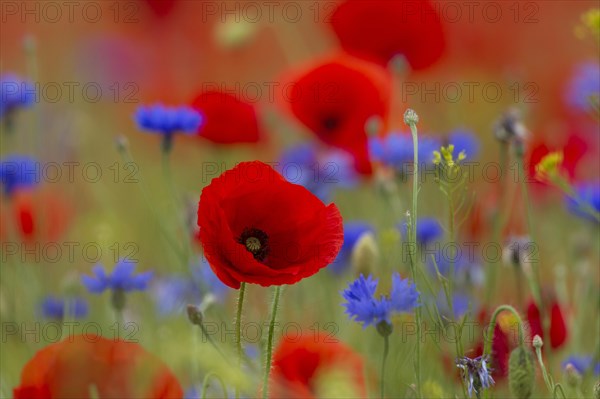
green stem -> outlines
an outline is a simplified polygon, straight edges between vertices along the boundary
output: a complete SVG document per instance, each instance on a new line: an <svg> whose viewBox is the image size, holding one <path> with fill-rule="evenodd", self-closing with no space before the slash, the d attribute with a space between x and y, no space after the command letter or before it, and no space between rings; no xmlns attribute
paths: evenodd
<svg viewBox="0 0 600 399"><path fill-rule="evenodd" d="M206 395L207 389L209 385L209 381L211 377L217 380L219 383L223 392L223 398L227 398L228 396L227 390L223 380L215 373L213 372L209 372L205 377L203 381L201 398L206 399Z"/></svg>
<svg viewBox="0 0 600 399"><path fill-rule="evenodd" d="M272 358L273 341L274 337L274 330L276 317L279 301L281 290L281 286L277 286L275 290L271 313L271 318L269 327L266 357L266 361L263 382L263 391L262 393L263 399L267 399L268 395L269 377L271 368Z"/></svg>
<svg viewBox="0 0 600 399"><path fill-rule="evenodd" d="M236 321L236 339L237 351L238 369L241 369L241 364L243 353L243 349L242 345L241 336L242 313L245 294L246 286L246 282L241 282L240 286L237 306ZM236 385L235 394L236 399L239 398L239 389Z"/></svg>
<svg viewBox="0 0 600 399"><path fill-rule="evenodd" d="M547 331L547 320L544 303L543 303L541 295L541 289L539 269L539 259L533 259L531 276L528 276L527 280L541 315L542 321L542 331ZM531 212L531 208L525 174L524 161L524 155L523 150L519 150L517 157L518 159L519 177L524 204L528 231L531 242L535 243L534 236Z"/></svg>
<svg viewBox="0 0 600 399"><path fill-rule="evenodd" d="M140 171L138 180L140 189L142 193L143 198L155 221L158 226L160 231L167 242L171 247L178 257L184 269L187 269L189 265L185 254L181 252L181 249L165 228L166 222L162 220L150 200L150 196L146 187ZM122 158L125 163L129 163L140 166L135 161L126 144L118 147Z"/></svg>
<svg viewBox="0 0 600 399"><path fill-rule="evenodd" d="M381 399L385 398L384 397L384 389L385 385L384 383L385 379L386 361L388 356L389 350L389 335L386 335L382 338L384 338L384 348L382 360L381 375L380 389L381 395Z"/></svg>
<svg viewBox="0 0 600 399"><path fill-rule="evenodd" d="M506 217L503 217L507 195L507 188L505 175L507 170L508 158L508 146L506 142L501 142L499 147L500 151L499 157L500 159L500 169L502 173L499 178L499 191L498 195L499 199L494 216L493 227L493 242L498 243L500 242L502 230ZM496 284L495 282L497 273L498 262L489 262L487 266L486 281L486 288L485 303L490 304L495 292Z"/></svg>
<svg viewBox="0 0 600 399"><path fill-rule="evenodd" d="M412 136L413 144L413 181L412 204L410 216L411 221L409 225L410 227L410 238L409 251L411 263L411 274L418 289L417 280L417 274L416 270L417 266L416 251L417 211L417 203L419 187L418 162L418 131L415 123L409 123ZM417 325L417 340L416 347L415 370L417 386L417 394L418 398L422 398L421 378L421 343L422 339L421 324L421 307L415 308L415 317Z"/></svg>

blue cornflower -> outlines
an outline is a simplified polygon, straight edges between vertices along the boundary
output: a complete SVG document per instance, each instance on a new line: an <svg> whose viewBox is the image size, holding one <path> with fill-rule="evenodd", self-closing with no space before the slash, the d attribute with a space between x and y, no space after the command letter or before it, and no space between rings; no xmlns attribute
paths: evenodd
<svg viewBox="0 0 600 399"><path fill-rule="evenodd" d="M424 217L418 219L417 224L416 238L418 243L422 245L426 245L438 239L443 235L443 231L442 227L439 222L434 218ZM406 223L402 223L399 227L400 227L402 233L405 238L407 237L407 227Z"/></svg>
<svg viewBox="0 0 600 399"><path fill-rule="evenodd" d="M364 234L368 232L374 232L374 229L372 225L363 221L352 221L344 223L344 239L342 247L335 260L327 268L336 274L339 274L346 270L350 264L351 257L353 249L359 238Z"/></svg>
<svg viewBox="0 0 600 399"><path fill-rule="evenodd" d="M576 356L572 355L562 362L562 368L565 369L569 363L574 367L579 374L583 375L591 371L596 375L600 375L600 361L594 361L593 356Z"/></svg>
<svg viewBox="0 0 600 399"><path fill-rule="evenodd" d="M565 98L568 105L577 110L586 111L590 109L590 100L593 96L597 97L600 96L600 64L593 62L587 62L579 65L575 68L573 75L568 83L567 89L565 94Z"/></svg>
<svg viewBox="0 0 600 399"><path fill-rule="evenodd" d="M33 187L39 183L39 164L37 160L30 156L13 154L15 155L10 155L0 160L0 181L2 184L4 194L11 196L16 190L24 188L29 188Z"/></svg>
<svg viewBox="0 0 600 399"><path fill-rule="evenodd" d="M330 203L334 188L350 188L355 186L358 180L353 164L352 156L342 151L336 150L319 151L312 143L305 143L293 147L284 152L278 162L278 171L291 183L302 185L325 203Z"/></svg>
<svg viewBox="0 0 600 399"><path fill-rule="evenodd" d="M454 319L458 319L466 314L472 301L471 297L465 294L459 293L454 293L452 296L452 301L453 315ZM446 297L443 291L437 296L437 306L441 313L449 317L452 317L450 310Z"/></svg>
<svg viewBox="0 0 600 399"><path fill-rule="evenodd" d="M167 152L171 150L173 134L177 132L181 132L188 135L195 135L202 123L203 117L199 112L189 106L169 107L160 104L148 106L141 106L136 110L135 119L140 129L146 131L157 133L163 135L163 141L162 143L163 151Z"/></svg>
<svg viewBox="0 0 600 399"><path fill-rule="evenodd" d="M135 262L125 259L120 259L115 266L113 272L109 275L106 274L101 264L95 265L93 269L94 277L86 275L82 276L82 282L87 289L92 293L101 293L106 290L126 292L137 290L145 290L154 274L150 271L134 275Z"/></svg>
<svg viewBox="0 0 600 399"><path fill-rule="evenodd" d="M474 133L468 130L462 129L458 129L453 131L448 135L447 140L447 144L451 144L454 145L454 153L457 157L460 152L464 152L468 160L473 160L478 156L480 147L479 139L477 137Z"/></svg>
<svg viewBox="0 0 600 399"><path fill-rule="evenodd" d="M61 319L65 318L65 314L75 318L84 318L88 313L88 303L82 298L74 297L76 298L63 299L50 296L44 299L40 306L41 315L47 318Z"/></svg>
<svg viewBox="0 0 600 399"><path fill-rule="evenodd" d="M0 119L17 109L30 107L36 101L36 93L35 88L31 82L22 79L16 75L12 74L5 74L0 77Z"/></svg>
<svg viewBox="0 0 600 399"><path fill-rule="evenodd" d="M183 311L187 304L196 304L203 303L207 296L211 295L213 300L220 302L224 300L230 288L221 282L207 263L201 266L193 268L192 273L192 278L174 275L161 278L153 284L152 291L152 295L155 300L158 311L162 316Z"/></svg>
<svg viewBox="0 0 600 399"><path fill-rule="evenodd" d="M378 326L383 323L391 327L391 317L392 313L409 312L420 304L418 303L419 295L414 284L407 279L402 280L397 272L392 275L392 288L389 296L385 296L381 295L379 299L375 298L375 293L378 283L378 279L373 279L371 275L366 278L361 273L360 277L349 285L348 289L343 291L342 296L347 302L342 305L346 308L346 313L354 320L363 324L363 328L372 325Z"/></svg>
<svg viewBox="0 0 600 399"><path fill-rule="evenodd" d="M469 395L471 398L473 391L479 399L482 390L490 388L495 382L491 375L491 371L488 364L488 360L487 356L480 356L473 359L467 357L463 357L456 360L456 366L461 370L461 374L464 382L467 386Z"/></svg>
<svg viewBox="0 0 600 399"><path fill-rule="evenodd" d="M594 215L594 210L596 213L600 212L600 182L587 182L585 183L581 183L575 186L575 198L567 197L567 207L569 211L578 216L593 221L600 222Z"/></svg>
<svg viewBox="0 0 600 399"><path fill-rule="evenodd" d="M399 133L392 133L384 137L369 137L369 152L372 160L380 162L395 169L397 171L404 174L409 172L408 166L413 163L413 143L411 134ZM429 136L419 137L419 146L418 153L420 166L433 164L433 151L439 149L440 145L440 141L436 138Z"/></svg>

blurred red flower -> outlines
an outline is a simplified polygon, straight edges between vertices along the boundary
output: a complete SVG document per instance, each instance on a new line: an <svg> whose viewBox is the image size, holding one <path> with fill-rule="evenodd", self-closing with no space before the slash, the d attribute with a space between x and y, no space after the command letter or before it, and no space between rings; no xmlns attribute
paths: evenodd
<svg viewBox="0 0 600 399"><path fill-rule="evenodd" d="M173 9L178 1L179 0L143 0L147 5L154 13L158 17L165 17L170 14Z"/></svg>
<svg viewBox="0 0 600 399"><path fill-rule="evenodd" d="M589 145L578 134L570 134L567 139L566 142L561 150L563 154L563 160L561 169L566 172L566 176L572 180L576 175L576 170L579 163L586 153ZM545 155L555 150L550 148L547 144L542 142L534 145L531 151L529 167L529 174L532 178L535 177L535 167Z"/></svg>
<svg viewBox="0 0 600 399"><path fill-rule="evenodd" d="M351 397L366 397L366 387L363 372L364 365L360 356L347 346L322 334L316 335L305 335L296 340L282 339L274 353L273 368L271 374L271 398L313 398L322 397L328 393L319 391L319 382L326 384L337 383L350 391L345 393ZM323 377L327 377L329 372L330 380L320 381Z"/></svg>
<svg viewBox="0 0 600 399"><path fill-rule="evenodd" d="M566 342L568 335L567 325L566 324L560 307L557 301L553 300L550 304L550 307L547 309L550 320L550 341L549 343L551 348L555 349L561 347ZM528 306L527 311L527 316L531 332L531 337L538 335L544 340L545 346L549 344L546 342L542 327L542 319L540 311L535 302L531 302Z"/></svg>
<svg viewBox="0 0 600 399"><path fill-rule="evenodd" d="M27 242L57 242L66 231L70 224L72 217L72 212L69 205L58 194L48 190L39 190L27 191L23 190L15 194L2 208L0 220L0 239L5 240L11 237Z"/></svg>
<svg viewBox="0 0 600 399"><path fill-rule="evenodd" d="M431 2L426 0L398 0L394 1L384 0L348 0L340 5L331 16L331 23L343 49L352 55L387 66L388 62L396 55L403 55L412 68L416 70L426 68L438 60L444 52L446 45L440 17Z"/></svg>
<svg viewBox="0 0 600 399"><path fill-rule="evenodd" d="M285 99L292 114L322 141L327 144L349 152L353 157L356 170L364 174L371 174L372 170L368 152L368 143L365 125L370 118L377 117L385 124L388 110L389 92L391 84L389 75L382 69L373 64L347 57L343 57L312 66L301 73Z"/></svg>
<svg viewBox="0 0 600 399"><path fill-rule="evenodd" d="M341 215L335 204L325 205L304 187L290 183L271 167L261 162L242 162L212 181L202 192L198 212L198 222L200 238L206 258L214 272L226 285L238 289L241 282L255 283L263 286L293 284L316 273L335 259L343 243L343 227Z"/></svg>
<svg viewBox="0 0 600 399"><path fill-rule="evenodd" d="M213 142L223 144L246 143L253 143L258 142L261 138L255 107L251 104L242 101L230 94L216 91L207 91L198 95L192 102L192 106L204 116L203 123L198 132L199 136Z"/></svg>
<svg viewBox="0 0 600 399"><path fill-rule="evenodd" d="M91 390L96 389L99 398L129 398L174 399L183 397L183 392L178 381L163 362L148 352L138 344L119 340L110 340L94 335L78 335L50 345L37 352L22 370L20 385L13 391L15 399L91 398Z"/></svg>

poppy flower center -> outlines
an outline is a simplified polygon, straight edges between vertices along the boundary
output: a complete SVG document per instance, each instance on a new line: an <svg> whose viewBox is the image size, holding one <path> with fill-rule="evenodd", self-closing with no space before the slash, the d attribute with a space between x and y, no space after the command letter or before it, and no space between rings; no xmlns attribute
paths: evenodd
<svg viewBox="0 0 600 399"><path fill-rule="evenodd" d="M259 261L263 261L267 256L269 252L268 239L268 235L261 230L254 228L246 228L242 233L238 240L239 243L244 245L249 252L253 254L254 258Z"/></svg>
<svg viewBox="0 0 600 399"><path fill-rule="evenodd" d="M331 115L326 117L322 120L322 124L324 128L328 131L330 131L334 130L338 127L340 123L340 119L335 116Z"/></svg>

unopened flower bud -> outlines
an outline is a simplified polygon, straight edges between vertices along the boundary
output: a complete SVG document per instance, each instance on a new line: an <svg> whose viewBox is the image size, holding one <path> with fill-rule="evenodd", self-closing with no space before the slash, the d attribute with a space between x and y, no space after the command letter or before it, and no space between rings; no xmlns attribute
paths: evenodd
<svg viewBox="0 0 600 399"><path fill-rule="evenodd" d="M393 331L393 326L386 321L384 320L377 324L376 328L378 332L382 337L386 337L390 335Z"/></svg>
<svg viewBox="0 0 600 399"><path fill-rule="evenodd" d="M535 335L533 339L533 344L534 348L539 349L541 349L543 345L543 341L541 337L539 335Z"/></svg>
<svg viewBox="0 0 600 399"><path fill-rule="evenodd" d="M565 368L565 373L566 381L568 385L574 388L576 388L580 385L582 381L582 377L581 375L573 365L574 364L568 363Z"/></svg>
<svg viewBox="0 0 600 399"><path fill-rule="evenodd" d="M596 399L600 399L600 381L598 381L594 386L593 390L594 398Z"/></svg>
<svg viewBox="0 0 600 399"><path fill-rule="evenodd" d="M534 384L535 376L533 357L529 349L524 346L519 346L511 352L509 363L509 384L510 390L514 397L518 399L527 399L531 396Z"/></svg>
<svg viewBox="0 0 600 399"><path fill-rule="evenodd" d="M404 120L405 124L409 125L415 125L419 122L419 118L416 112L410 108L405 111L404 116Z"/></svg>
<svg viewBox="0 0 600 399"><path fill-rule="evenodd" d="M365 275L374 274L379 260L379 250L374 235L370 232L366 232L359 237L353 249L351 256L351 264L354 273L358 275L363 274Z"/></svg>
<svg viewBox="0 0 600 399"><path fill-rule="evenodd" d="M201 325L203 321L203 317L202 313L197 306L189 304L187 306L187 314L189 319L192 324L200 326Z"/></svg>

